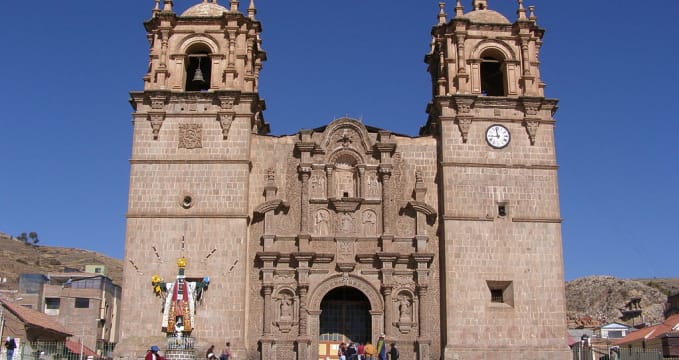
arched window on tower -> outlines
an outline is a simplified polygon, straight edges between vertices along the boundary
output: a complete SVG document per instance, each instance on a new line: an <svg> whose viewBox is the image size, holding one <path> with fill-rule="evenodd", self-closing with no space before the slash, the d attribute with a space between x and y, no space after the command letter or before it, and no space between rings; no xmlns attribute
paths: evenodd
<svg viewBox="0 0 679 360"><path fill-rule="evenodd" d="M499 54L492 52L488 52L481 56L481 75L480 73L481 81L481 89L483 95L490 96L506 96L505 66L503 57Z"/></svg>
<svg viewBox="0 0 679 360"><path fill-rule="evenodd" d="M196 44L187 50L186 73L186 78L185 91L205 91L210 88L211 72L211 68L210 49L206 46L202 44Z"/></svg>

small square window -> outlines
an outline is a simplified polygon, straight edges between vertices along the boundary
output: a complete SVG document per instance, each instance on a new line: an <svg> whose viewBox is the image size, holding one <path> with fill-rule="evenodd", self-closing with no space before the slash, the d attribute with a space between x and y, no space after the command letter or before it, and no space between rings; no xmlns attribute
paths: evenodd
<svg viewBox="0 0 679 360"><path fill-rule="evenodd" d="M89 308L89 298L76 298L75 301L75 308Z"/></svg>
<svg viewBox="0 0 679 360"><path fill-rule="evenodd" d="M503 294L503 290L501 289L491 289L491 302L496 303L504 303Z"/></svg>
<svg viewBox="0 0 679 360"><path fill-rule="evenodd" d="M494 304L506 304L513 307L514 306L513 283L512 281L494 281L488 280L487 285L490 292L490 302Z"/></svg>

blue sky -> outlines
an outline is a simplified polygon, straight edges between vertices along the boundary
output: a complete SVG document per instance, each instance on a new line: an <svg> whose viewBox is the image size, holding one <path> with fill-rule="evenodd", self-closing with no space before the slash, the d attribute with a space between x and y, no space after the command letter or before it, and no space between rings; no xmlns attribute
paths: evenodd
<svg viewBox="0 0 679 360"><path fill-rule="evenodd" d="M674 26L679 7L677 0L654 0L649 7L637 0L583 1L526 0L526 5L536 5L538 24L547 29L541 54L542 72L547 96L560 99L560 110L556 113L558 153L566 279L599 273L627 277L679 277L676 267L679 221L675 212L679 204L679 124L675 107L675 85L679 83L679 49ZM4 1L0 9L0 31L3 35L0 62L0 199L0 231L14 235L35 230L44 245L85 248L119 258L123 255L131 138L129 91L141 90L149 53L142 22L150 17L153 0L69 1ZM263 46L269 55L261 76L260 94L268 104L264 115L274 134L287 134L324 124L343 114L361 119L367 124L414 136L426 120L425 107L432 94L423 58L428 49L431 27L436 21L438 1L423 0L311 1L255 0L263 27ZM515 21L516 0L489 0L489 7ZM201 0L175 0L178 13ZM448 1L446 12L453 15L454 1ZM471 0L464 0L465 11L470 11ZM249 0L241 0L242 11Z"/></svg>

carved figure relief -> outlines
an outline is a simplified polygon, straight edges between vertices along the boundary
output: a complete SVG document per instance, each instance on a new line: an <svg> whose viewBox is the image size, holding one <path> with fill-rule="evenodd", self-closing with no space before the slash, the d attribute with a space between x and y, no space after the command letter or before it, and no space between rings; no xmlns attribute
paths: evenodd
<svg viewBox="0 0 679 360"><path fill-rule="evenodd" d="M202 148L202 124L179 124L179 139L178 148L192 149L197 148Z"/></svg>
<svg viewBox="0 0 679 360"><path fill-rule="evenodd" d="M363 235L368 236L373 236L377 235L377 216L375 212L371 210L367 210L362 213L361 221L363 228Z"/></svg>
<svg viewBox="0 0 679 360"><path fill-rule="evenodd" d="M379 197L379 185L377 177L374 173L369 173L366 178L366 197L369 198L374 198Z"/></svg>
<svg viewBox="0 0 679 360"><path fill-rule="evenodd" d="M340 216L337 223L337 233L346 234L352 234L354 230L353 219L350 214L345 213Z"/></svg>
<svg viewBox="0 0 679 360"><path fill-rule="evenodd" d="M354 262L355 255L354 254L354 244L353 240L337 240L337 263L349 263Z"/></svg>
<svg viewBox="0 0 679 360"><path fill-rule="evenodd" d="M324 175L320 172L313 174L310 179L310 197L317 199L321 198L321 199L326 197L326 179Z"/></svg>
<svg viewBox="0 0 679 360"><path fill-rule="evenodd" d="M314 216L314 224L315 234L322 236L329 236L329 211L321 209L316 212Z"/></svg>

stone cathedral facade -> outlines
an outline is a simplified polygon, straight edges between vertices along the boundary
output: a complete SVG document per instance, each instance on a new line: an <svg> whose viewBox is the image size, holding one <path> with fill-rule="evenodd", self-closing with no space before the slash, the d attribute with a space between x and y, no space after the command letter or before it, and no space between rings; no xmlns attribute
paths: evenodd
<svg viewBox="0 0 679 360"><path fill-rule="evenodd" d="M517 15L513 22L490 8L487 0L473 0L466 11L459 0L450 10L440 3L437 23L432 29L431 51L425 56L432 82L428 116L417 137L405 136L346 117L290 136L271 136L258 86L265 57L254 3L203 1L179 13L171 0L156 0L151 19L144 23L150 45L150 58L142 92L132 92L133 134L125 258L121 340L115 352L119 358L140 358L153 343L172 356L173 341L190 339L197 358L213 343L219 349L229 340L238 359L287 360L336 359L339 342L377 342L383 333L388 344L398 344L402 360L568 359L560 213L554 135L556 100L545 97L539 59L544 30L537 25L534 9L517 0Z"/></svg>

